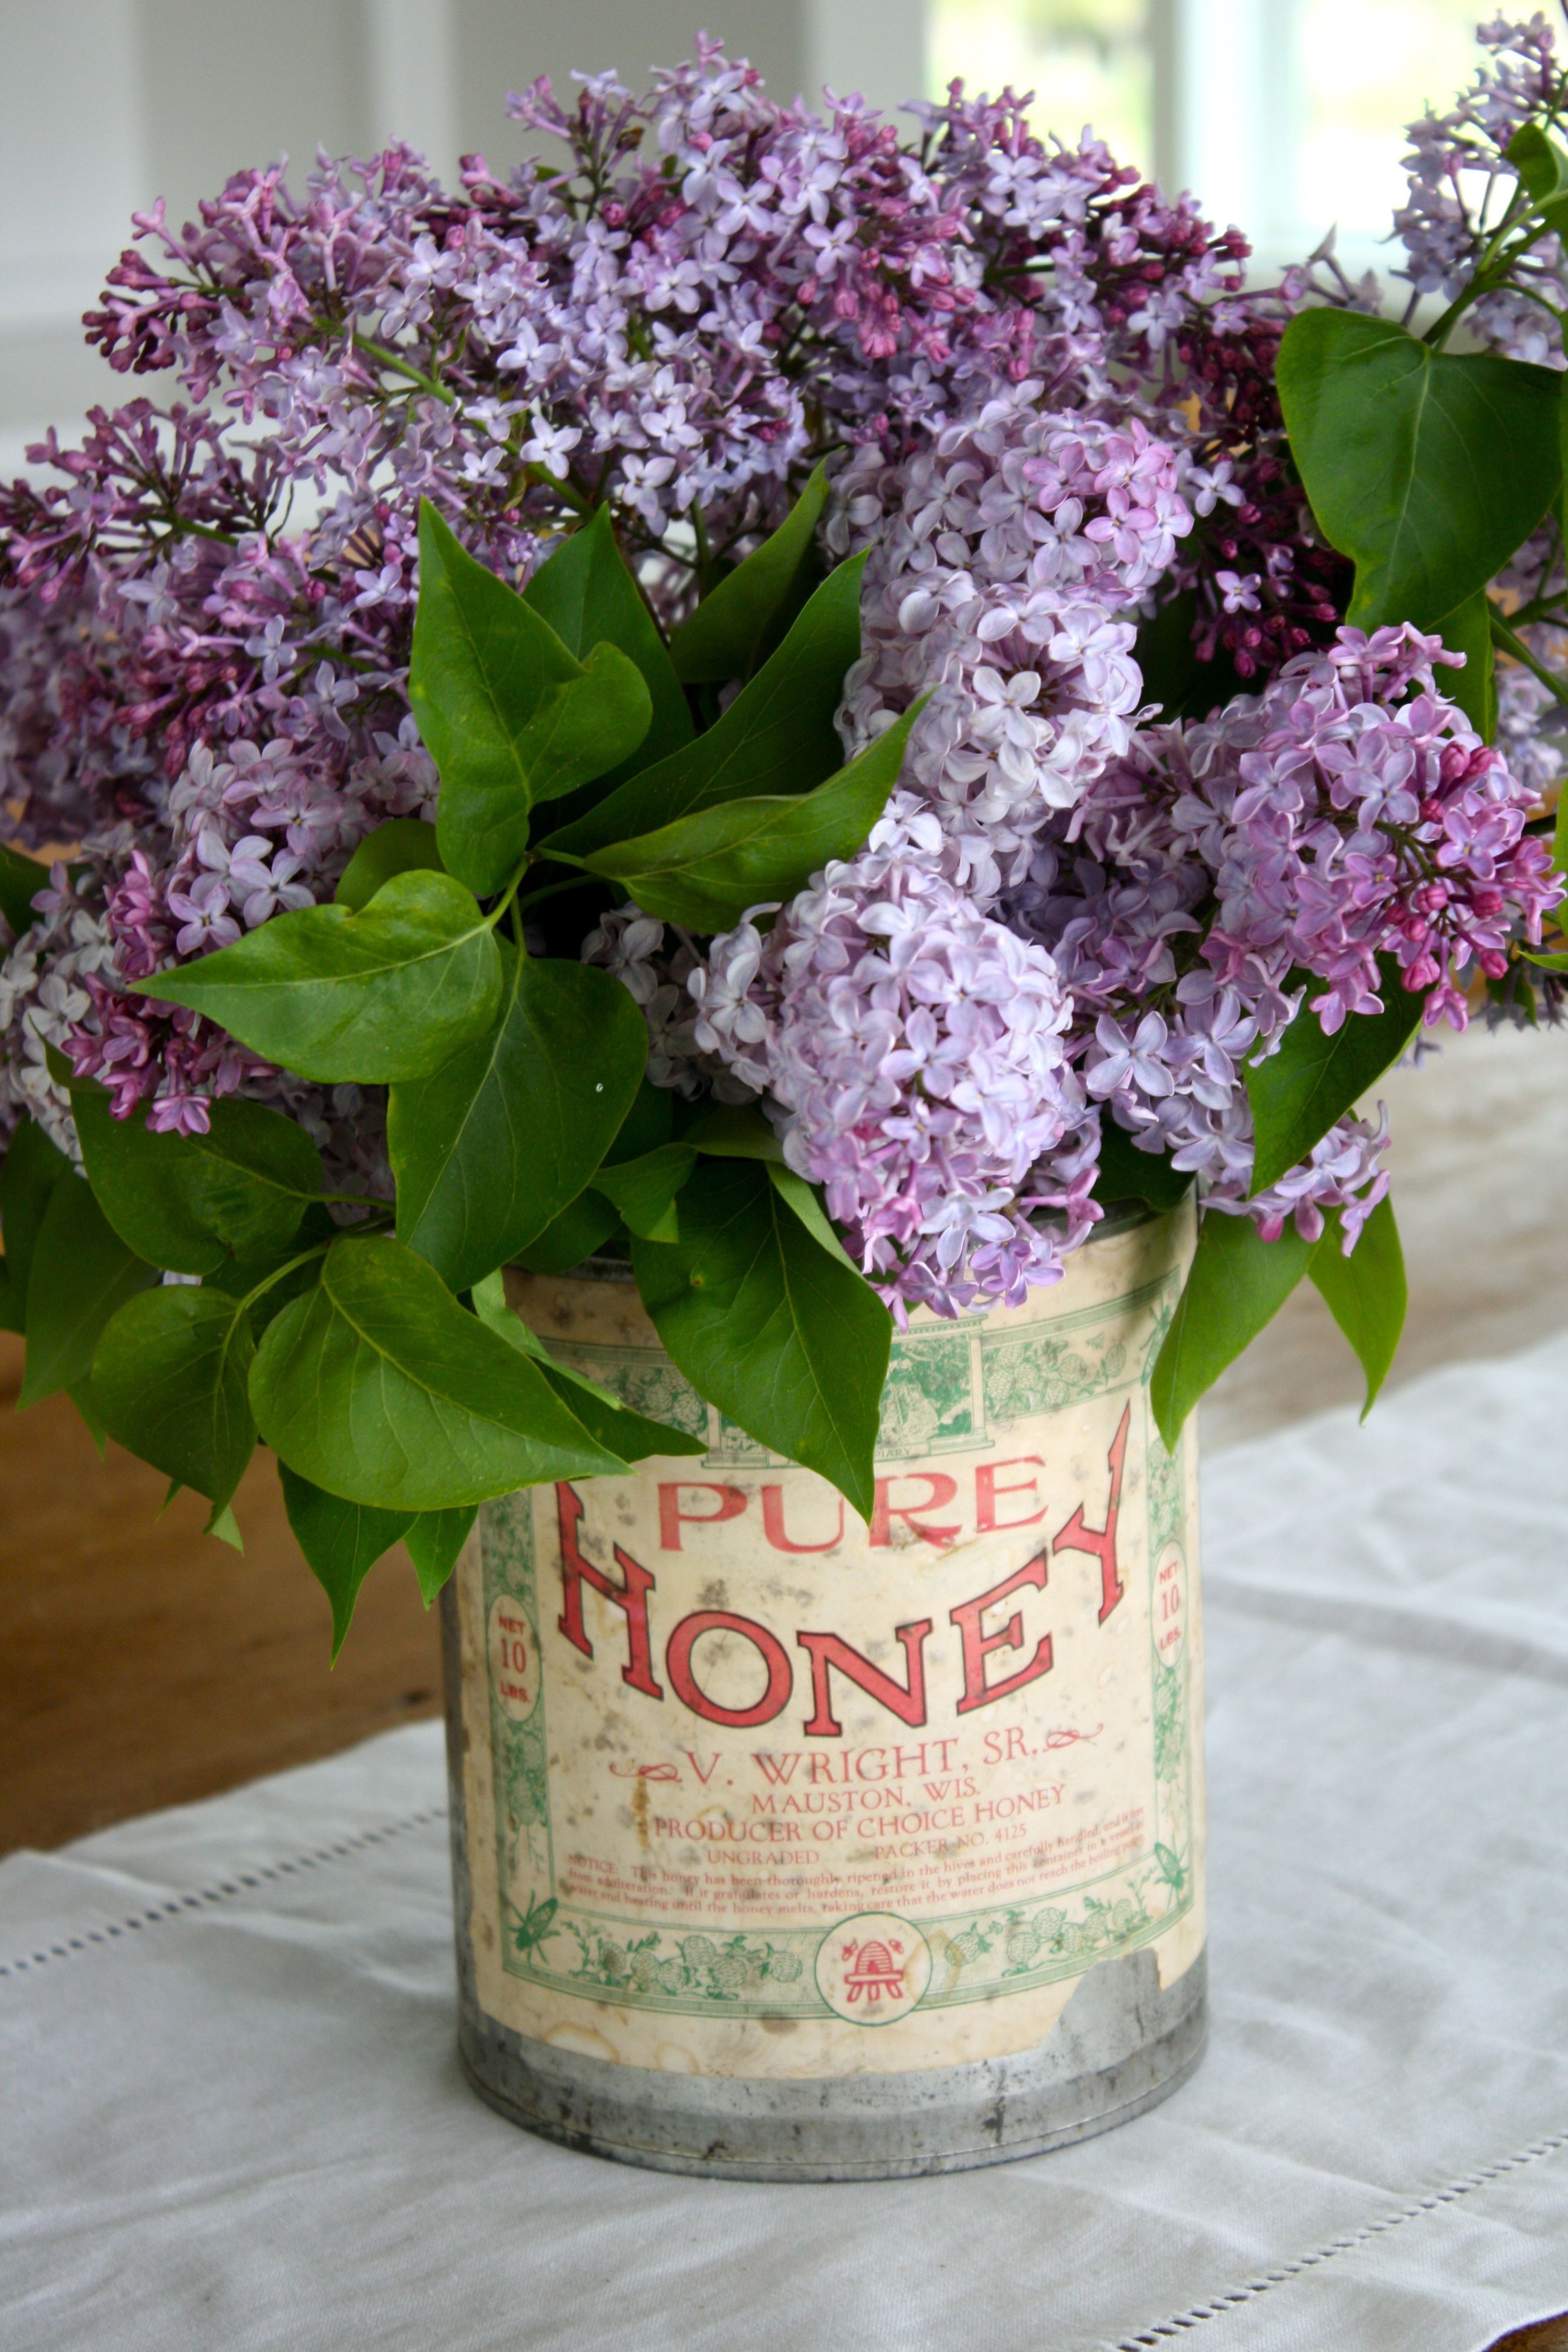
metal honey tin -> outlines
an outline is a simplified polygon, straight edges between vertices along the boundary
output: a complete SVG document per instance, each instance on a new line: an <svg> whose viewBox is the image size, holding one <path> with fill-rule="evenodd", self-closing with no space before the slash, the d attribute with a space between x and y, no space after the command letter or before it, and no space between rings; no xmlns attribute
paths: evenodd
<svg viewBox="0 0 1568 2352"><path fill-rule="evenodd" d="M869 1525L820 1477L765 1452L700 1398L663 1353L629 1280L510 1276L511 1301L561 1357L639 1409L707 1438L707 1454L651 1460L627 1474L529 1490L488 1506L444 1601L463 2063L483 2097L536 2131L629 2162L724 2177L813 2179L914 2176L1027 2155L1107 2128L1167 2095L1198 2061L1205 2028L1201 1643L1193 1438L1167 1454L1151 1417L1147 1381L1193 1249L1192 1208L1103 1234L1022 1307L954 1323L921 1314L893 1342Z"/></svg>

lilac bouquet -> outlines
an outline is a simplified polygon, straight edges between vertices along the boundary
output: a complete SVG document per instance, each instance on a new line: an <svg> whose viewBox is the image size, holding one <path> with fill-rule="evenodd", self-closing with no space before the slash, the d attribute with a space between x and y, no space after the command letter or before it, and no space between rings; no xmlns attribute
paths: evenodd
<svg viewBox="0 0 1568 2352"><path fill-rule="evenodd" d="M115 369L173 395L129 399L0 495L1 1318L27 1335L26 1401L55 1391L211 1504L216 1533L258 1435L278 1454L293 1523L344 1627L365 1567L402 1536L433 1591L486 1495L690 1446L553 1363L505 1311L500 1269L627 1257L665 1346L706 1398L865 1507L892 1318L979 1312L1054 1281L1112 1205L1202 1202L1199 1255L1153 1382L1168 1443L1202 1391L1309 1271L1378 1386L1396 1344L1405 1293L1378 1117L1356 1106L1424 1025L1557 1015L1563 959L1533 954L1562 893L1551 835L1565 613L1559 422L1568 205L1563 78L1542 19L1482 34L1495 60L1455 115L1418 125L1405 237L1412 294L1447 306L1422 339L1321 254L1270 289L1248 286L1247 244L1084 142L1042 137L1012 94L914 107L909 137L853 98L785 108L712 42L639 99L600 74L563 107L543 80L510 107L553 152L502 181L475 154L448 192L414 152L241 173L183 230L144 215L87 328Z"/></svg>

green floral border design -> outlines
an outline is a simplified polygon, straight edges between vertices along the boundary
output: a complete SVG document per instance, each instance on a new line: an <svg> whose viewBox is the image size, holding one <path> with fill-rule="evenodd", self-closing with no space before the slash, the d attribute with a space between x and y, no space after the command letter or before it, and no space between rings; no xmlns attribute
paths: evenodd
<svg viewBox="0 0 1568 2352"><path fill-rule="evenodd" d="M1139 1369L1145 1379L1173 1311L1178 1285L1167 1273L1110 1302L1091 1305L1042 1326L994 1328L977 1318L973 1324L921 1328L894 1335L882 1401L878 1461L882 1465L921 1460L949 1451L977 1451L995 1443L994 1427L1089 1400L1123 1383L1130 1369L1127 1341L1115 1326L1153 1305L1157 1329ZM712 1408L658 1349L585 1340L560 1340L555 1349L562 1360L608 1388L629 1408L708 1439L708 1465L783 1465L784 1458L763 1446Z"/></svg>

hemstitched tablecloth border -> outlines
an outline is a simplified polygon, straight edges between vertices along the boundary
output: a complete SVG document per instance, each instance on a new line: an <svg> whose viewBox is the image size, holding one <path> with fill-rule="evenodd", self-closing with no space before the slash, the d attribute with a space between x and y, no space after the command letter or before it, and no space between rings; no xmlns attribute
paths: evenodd
<svg viewBox="0 0 1568 2352"><path fill-rule="evenodd" d="M1480 2168L1250 2281L1115 2342L1114 2352L1146 2352L1247 2305L1317 2267L1568 2147L1568 2131L1537 2140L1521 2151ZM254 1866L207 1887L185 1893L98 1929L87 1931L0 1965L0 1980L31 1974L58 1959L193 1913L298 1874L352 1858L409 1833L446 1822L448 1809L443 1804L417 1811L275 1864Z"/></svg>
<svg viewBox="0 0 1568 2352"><path fill-rule="evenodd" d="M34 1972L57 1959L64 1959L92 1946L106 1944L122 1936L204 1908L301 1872L346 1859L416 1830L446 1822L448 1809L443 1803L276 1864L253 1867L208 1887L177 1896L95 1930L89 1930L0 1965L0 1980Z"/></svg>
<svg viewBox="0 0 1568 2352"><path fill-rule="evenodd" d="M1137 2334L1118 2339L1113 2352L1143 2352L1246 2305L1311 2270L1446 2205L1451 2205L1499 2179L1523 2169L1568 2147L1567 2132L1540 2139L1519 2152L1481 2168L1290 2262L1205 2304L1194 2305Z"/></svg>

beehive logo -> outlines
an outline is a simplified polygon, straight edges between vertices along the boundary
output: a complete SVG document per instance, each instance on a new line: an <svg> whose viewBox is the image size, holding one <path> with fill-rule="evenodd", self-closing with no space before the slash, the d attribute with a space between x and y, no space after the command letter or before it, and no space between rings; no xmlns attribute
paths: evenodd
<svg viewBox="0 0 1568 2352"><path fill-rule="evenodd" d="M823 1939L816 1955L816 1974L819 1992L835 2013L851 2023L871 2026L890 2024L913 2011L928 1989L932 1967L930 1947L918 1928L895 1914L856 1915L838 1923Z"/></svg>

